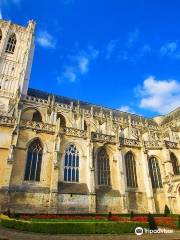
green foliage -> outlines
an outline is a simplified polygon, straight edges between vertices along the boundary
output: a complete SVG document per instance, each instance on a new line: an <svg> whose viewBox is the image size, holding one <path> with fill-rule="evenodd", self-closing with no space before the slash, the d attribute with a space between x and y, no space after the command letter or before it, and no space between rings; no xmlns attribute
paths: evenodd
<svg viewBox="0 0 180 240"><path fill-rule="evenodd" d="M6 227L24 231L36 232L40 233L61 234L116 234L129 233L133 233L136 227L139 226L146 228L148 227L148 224L144 223L132 222L110 222L112 221L104 222L38 222L24 221L12 219L8 219L6 218L1 220L1 224Z"/></svg>
<svg viewBox="0 0 180 240"><path fill-rule="evenodd" d="M134 215L134 213L135 212L131 211L130 216L131 219L133 219Z"/></svg>
<svg viewBox="0 0 180 240"><path fill-rule="evenodd" d="M171 213L169 208L166 204L164 210L164 215L166 216L170 214Z"/></svg>
<svg viewBox="0 0 180 240"><path fill-rule="evenodd" d="M154 219L154 217L150 212L148 215L149 229L152 230L157 230L158 229L156 223Z"/></svg>
<svg viewBox="0 0 180 240"><path fill-rule="evenodd" d="M178 221L176 223L177 228L179 228L180 230L180 214L178 217Z"/></svg>
<svg viewBox="0 0 180 240"><path fill-rule="evenodd" d="M32 218L31 221L34 222L93 222L96 220L92 219L76 219L78 220L74 219L40 219ZM109 221L106 219L99 219L101 220L97 220L95 221L102 222Z"/></svg>

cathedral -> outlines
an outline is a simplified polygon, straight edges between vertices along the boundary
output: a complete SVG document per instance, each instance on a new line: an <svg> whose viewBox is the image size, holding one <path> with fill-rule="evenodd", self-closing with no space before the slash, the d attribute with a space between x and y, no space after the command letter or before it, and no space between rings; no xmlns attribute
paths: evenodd
<svg viewBox="0 0 180 240"><path fill-rule="evenodd" d="M29 88L29 82L34 49L34 38L35 22L29 21L27 27L16 25L10 21L0 20L0 208L1 212L9 211L17 213L59 214L102 213L128 213L132 211L136 213L163 213L167 206L172 213L180 213L180 107L166 115L148 118L117 110Z"/></svg>

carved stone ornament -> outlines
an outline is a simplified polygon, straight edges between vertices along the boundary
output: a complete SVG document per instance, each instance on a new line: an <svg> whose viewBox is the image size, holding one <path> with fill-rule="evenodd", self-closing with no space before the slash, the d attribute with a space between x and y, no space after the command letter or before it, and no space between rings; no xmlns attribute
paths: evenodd
<svg viewBox="0 0 180 240"><path fill-rule="evenodd" d="M7 158L8 163L12 163L14 160L14 156L15 146L13 145L11 145L9 150L8 159Z"/></svg>
<svg viewBox="0 0 180 240"><path fill-rule="evenodd" d="M0 101L0 112L3 112L5 108L5 104Z"/></svg>

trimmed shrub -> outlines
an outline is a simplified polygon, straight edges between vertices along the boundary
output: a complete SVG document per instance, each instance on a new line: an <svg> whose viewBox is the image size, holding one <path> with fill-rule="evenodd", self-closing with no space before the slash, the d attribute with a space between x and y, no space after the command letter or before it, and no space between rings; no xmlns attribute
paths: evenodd
<svg viewBox="0 0 180 240"><path fill-rule="evenodd" d="M166 216L170 214L171 213L169 208L166 204L165 206L164 211L164 216Z"/></svg>
<svg viewBox="0 0 180 240"><path fill-rule="evenodd" d="M176 223L177 228L179 228L180 230L180 216L178 216L178 221Z"/></svg>
<svg viewBox="0 0 180 240"><path fill-rule="evenodd" d="M130 219L133 219L134 215L134 212L132 210L130 214Z"/></svg>
<svg viewBox="0 0 180 240"><path fill-rule="evenodd" d="M136 227L139 226L143 228L147 228L148 224L144 223L134 222L110 222L112 221L104 222L37 222L25 221L12 219L5 217L7 218L2 218L1 223L4 227L12 228L23 231L37 232L40 233L61 234L114 234L129 233L133 233Z"/></svg>
<svg viewBox="0 0 180 240"><path fill-rule="evenodd" d="M152 214L150 212L148 216L149 228L151 230L157 230L158 229L156 223Z"/></svg>

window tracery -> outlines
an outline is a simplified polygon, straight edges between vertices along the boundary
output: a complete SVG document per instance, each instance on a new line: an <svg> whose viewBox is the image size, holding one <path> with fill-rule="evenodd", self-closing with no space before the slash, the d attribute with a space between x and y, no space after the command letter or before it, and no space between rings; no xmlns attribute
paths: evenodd
<svg viewBox="0 0 180 240"><path fill-rule="evenodd" d="M16 41L16 36L13 32L13 34L11 34L8 40L5 52L8 53L13 54L14 53L17 40Z"/></svg>
<svg viewBox="0 0 180 240"><path fill-rule="evenodd" d="M71 145L67 147L65 151L64 164L64 181L69 182L79 182L79 152L75 145L72 145L71 143Z"/></svg>
<svg viewBox="0 0 180 240"><path fill-rule="evenodd" d="M40 181L41 167L42 160L42 156L43 148L39 139L35 139L29 146L28 149L26 165L25 175L24 180L33 181Z"/></svg>

